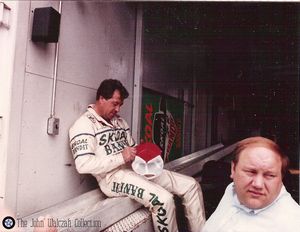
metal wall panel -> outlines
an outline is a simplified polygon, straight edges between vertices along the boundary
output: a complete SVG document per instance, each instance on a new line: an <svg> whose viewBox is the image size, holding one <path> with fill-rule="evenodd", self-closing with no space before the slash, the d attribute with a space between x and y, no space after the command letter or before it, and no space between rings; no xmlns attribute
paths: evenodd
<svg viewBox="0 0 300 232"><path fill-rule="evenodd" d="M75 169L73 160L68 143L68 130L73 122L85 109L85 104L94 99L95 91L87 88L81 88L77 86L59 82L57 92L57 117L60 118L60 126L59 135L50 137L47 133L47 119L49 116L49 103L51 95L51 80L37 75L27 74L25 84L23 108L20 159L20 163L18 187L18 213L23 216L71 198L96 187L95 182L87 176L78 174ZM69 93L76 93L77 98L72 97Z"/></svg>
<svg viewBox="0 0 300 232"><path fill-rule="evenodd" d="M32 10L36 7L48 6L49 2L32 1L30 11L30 21L23 24L29 24L27 46L25 79L23 100L21 104L14 106L22 109L21 122L21 132L18 170L17 207L18 216L22 217L81 194L92 188L97 187L94 178L86 175L79 175L75 169L68 142L68 131L71 125L85 110L89 103L94 103L97 87L104 78L116 78L121 80L127 88L131 97L127 100L122 108L121 114L130 124L132 115L132 101L135 31L135 9L126 3L73 2L63 2L62 11L62 18L60 30L57 85L55 104L55 117L60 118L60 127L58 136L51 136L47 134L47 120L50 116L52 89L52 75L54 63L54 44L33 43L30 39L32 20ZM57 8L58 2L51 2L52 6Z"/></svg>
<svg viewBox="0 0 300 232"><path fill-rule="evenodd" d="M33 13L35 8L46 7L52 7L57 10L59 3L58 1L32 1L29 14L30 14L29 22L29 26L27 38L28 38L27 49L26 72L37 74L45 77L52 78L53 74L54 59L55 49L55 43L40 43L42 42L34 43L31 41L31 37L33 17Z"/></svg>

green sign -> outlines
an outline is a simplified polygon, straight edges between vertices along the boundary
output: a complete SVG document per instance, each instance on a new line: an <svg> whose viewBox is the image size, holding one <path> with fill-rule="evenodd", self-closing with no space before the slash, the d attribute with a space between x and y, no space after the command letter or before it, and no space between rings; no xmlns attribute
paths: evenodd
<svg viewBox="0 0 300 232"><path fill-rule="evenodd" d="M184 106L183 102L177 99L143 87L142 103L141 138L146 142L152 142L158 145L161 149L164 162L167 162L181 157L183 149L183 130L183 124Z"/></svg>

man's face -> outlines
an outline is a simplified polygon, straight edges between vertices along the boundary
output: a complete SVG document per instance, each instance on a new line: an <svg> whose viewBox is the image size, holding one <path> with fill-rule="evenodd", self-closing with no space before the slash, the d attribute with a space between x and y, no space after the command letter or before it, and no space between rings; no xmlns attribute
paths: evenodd
<svg viewBox="0 0 300 232"><path fill-rule="evenodd" d="M99 101L101 110L101 115L104 119L109 120L110 120L120 111L120 107L123 105L123 101L121 98L120 92L117 90L115 90L111 98L106 100L106 99L101 96L100 97Z"/></svg>
<svg viewBox="0 0 300 232"><path fill-rule="evenodd" d="M265 207L274 201L279 194L282 186L282 180L281 167L282 163L280 158L277 154L270 150L264 147L249 147L242 151L240 155L238 163L235 166L232 162L231 173L231 178L233 179L236 193L238 198L241 203L249 208L254 209L259 209Z"/></svg>

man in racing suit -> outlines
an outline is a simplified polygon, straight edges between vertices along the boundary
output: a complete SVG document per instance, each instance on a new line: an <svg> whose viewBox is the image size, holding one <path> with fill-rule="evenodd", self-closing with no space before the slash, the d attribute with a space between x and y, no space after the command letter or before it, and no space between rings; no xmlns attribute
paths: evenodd
<svg viewBox="0 0 300 232"><path fill-rule="evenodd" d="M202 192L200 186L194 178L166 170L163 170L162 174L151 181L133 171L129 164L134 160L136 152L134 139L131 136L129 128L125 120L118 115L124 99L128 98L128 92L119 80L107 79L102 82L97 90L96 103L88 106L87 111L74 123L69 132L70 141L70 145L75 161L76 168L79 173L91 174L97 179L99 186L103 193L109 197L127 196L141 203L151 211L155 231L167 231L174 232L178 231L176 219L174 199L173 198L173 193L182 198L182 202L185 209L185 215L188 220L189 231L201 231L205 221L205 217Z"/></svg>

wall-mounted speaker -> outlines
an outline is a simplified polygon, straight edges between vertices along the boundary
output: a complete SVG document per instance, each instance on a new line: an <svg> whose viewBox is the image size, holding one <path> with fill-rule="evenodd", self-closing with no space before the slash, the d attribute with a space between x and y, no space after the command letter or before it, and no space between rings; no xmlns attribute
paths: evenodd
<svg viewBox="0 0 300 232"><path fill-rule="evenodd" d="M45 7L43 8L35 8L34 12L33 21L32 34L31 38L33 42L45 42L47 43L58 42L60 23L61 14L53 8L51 7Z"/></svg>

